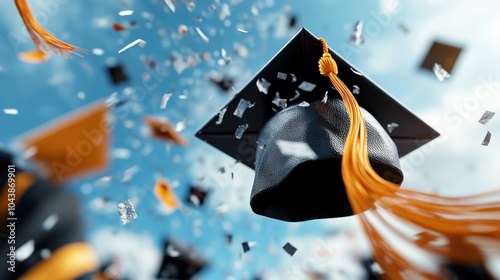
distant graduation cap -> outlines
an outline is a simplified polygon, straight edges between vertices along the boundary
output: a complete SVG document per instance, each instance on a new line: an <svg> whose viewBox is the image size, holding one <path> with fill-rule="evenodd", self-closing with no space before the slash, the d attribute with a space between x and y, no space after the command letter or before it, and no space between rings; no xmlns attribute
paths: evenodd
<svg viewBox="0 0 500 280"><path fill-rule="evenodd" d="M23 147L27 150L32 149L34 154L31 159L40 164L45 170L50 178L57 182L62 182L68 179L78 177L88 173L102 171L108 166L108 152L110 139L109 122L107 118L108 109L103 102L96 102L59 118L49 124L45 124L34 130L20 137Z"/></svg>
<svg viewBox="0 0 500 280"><path fill-rule="evenodd" d="M208 190L195 186L191 186L188 193L186 198L186 202L194 206L198 207L204 204L206 198L208 194Z"/></svg>
<svg viewBox="0 0 500 280"><path fill-rule="evenodd" d="M177 144L182 146L186 146L188 142L186 138L176 131L170 122L149 116L143 117L143 122L150 128L151 134L154 137L166 141L173 142Z"/></svg>
<svg viewBox="0 0 500 280"><path fill-rule="evenodd" d="M91 279L91 275L98 266L98 259L97 255L91 246L85 242L82 226L78 200L64 188L58 188L48 181L44 180L34 173L23 169L17 165L10 171L14 171L16 182L15 191L16 195L14 217L9 214L6 203L0 208L0 233L4 236L10 236L12 229L15 233L15 243L8 243L6 238L0 242L0 251L4 261L0 262L0 279ZM8 202L8 176L0 173L0 200ZM0 167L1 171L9 169L9 165L13 165L13 157L5 151L0 151ZM9 271L11 246L15 247L16 251L15 272ZM6 226L11 223L15 223L15 229Z"/></svg>
<svg viewBox="0 0 500 280"><path fill-rule="evenodd" d="M347 197L341 173L341 159L350 121L343 102L329 80L318 72L318 61L323 52L322 43L304 27L247 83L224 108L225 114L222 123L218 113L197 132L196 136L255 170L255 177L251 194L251 208L257 214L286 221L301 221L352 215L353 211ZM372 166L381 177L398 184L404 180L398 159L440 135L362 73L333 51L328 49L339 68L339 77L350 89L357 89L356 99L362 108L367 127L369 160ZM242 126L247 128L241 137L235 137L235 131Z"/></svg>
<svg viewBox="0 0 500 280"><path fill-rule="evenodd" d="M113 84L118 85L124 83L125 83L129 80L127 72L125 66L119 63L113 63L106 66L106 70L110 79Z"/></svg>
<svg viewBox="0 0 500 280"><path fill-rule="evenodd" d="M448 44L441 41L433 41L426 54L420 66L421 68L432 72L435 64L440 65L443 69L449 73L451 73L460 54L462 50L462 47Z"/></svg>
<svg viewBox="0 0 500 280"><path fill-rule="evenodd" d="M163 259L161 265L156 277L159 279L191 279L198 273L207 266L207 261L190 247L175 240L167 240L164 242Z"/></svg>

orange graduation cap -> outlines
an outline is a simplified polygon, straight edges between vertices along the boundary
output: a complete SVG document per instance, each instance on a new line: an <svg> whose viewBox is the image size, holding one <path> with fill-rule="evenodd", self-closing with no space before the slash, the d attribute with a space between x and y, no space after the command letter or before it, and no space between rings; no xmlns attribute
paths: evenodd
<svg viewBox="0 0 500 280"><path fill-rule="evenodd" d="M36 48L35 50L30 51L19 54L19 59L29 63L38 63L46 61L50 56L50 51L53 51L58 54L68 57L73 54L78 55L87 51L80 48L62 41L54 36L38 23L29 6L27 0L14 0L17 8L30 36L35 44Z"/></svg>
<svg viewBox="0 0 500 280"><path fill-rule="evenodd" d="M177 133L170 123L166 121L160 120L148 116L143 119L144 123L150 127L152 136L163 140L172 141L179 145L183 146L187 145L187 141L181 134Z"/></svg>
<svg viewBox="0 0 500 280"><path fill-rule="evenodd" d="M105 169L108 163L109 124L106 119L106 115L108 110L104 103L99 102L60 118L54 122L48 125L44 125L34 132L28 134L22 138L23 146L27 149L33 149L34 153L33 160L41 164L46 170L51 178L61 182L65 180L91 172L99 171Z"/></svg>
<svg viewBox="0 0 500 280"><path fill-rule="evenodd" d="M154 193L155 195L158 199L166 208L169 212L173 211L179 207L181 205L175 193L172 189L169 181L165 179L158 179L155 186Z"/></svg>

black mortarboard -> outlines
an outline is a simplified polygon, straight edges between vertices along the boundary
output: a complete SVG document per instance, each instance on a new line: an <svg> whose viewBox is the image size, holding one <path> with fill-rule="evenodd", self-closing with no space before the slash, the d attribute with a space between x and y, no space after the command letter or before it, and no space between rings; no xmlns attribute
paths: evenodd
<svg viewBox="0 0 500 280"><path fill-rule="evenodd" d="M189 192L186 199L186 202L191 204L194 206L198 207L204 204L208 191L202 188L196 186L192 186L189 188Z"/></svg>
<svg viewBox="0 0 500 280"><path fill-rule="evenodd" d="M306 29L301 29L226 106L197 132L196 136L255 170L255 176L250 203L254 213L287 221L301 221L320 218L340 217L353 214L345 192L341 174L341 156L350 121L343 102L327 77L320 75L317 62L323 53L322 43ZM362 109L367 126L369 159L374 169L381 176L396 183L402 183L403 177L398 159L440 135L362 73L330 49L330 53L338 66L338 77L354 92L359 92L355 96ZM244 133L240 135L243 127Z"/></svg>
<svg viewBox="0 0 500 280"><path fill-rule="evenodd" d="M4 240L0 240L0 253L4 256L8 256L12 245L16 250L15 273L8 270L11 265L8 261L0 262L0 279L17 279L22 276L29 278L26 274L32 273L33 269L45 258L50 259L50 256L45 256L44 251L52 253L67 245L81 243L85 240L82 228L78 200L64 188L54 185L31 172L24 170L19 166L13 165L12 158L8 153L0 151L0 170L8 170L14 174L16 191L15 206L11 211L0 211L0 232L13 236L15 243ZM33 248L21 259L17 252L25 245ZM7 193L8 184L1 184L4 180L0 179L0 196ZM65 266L66 262L60 260L55 262L51 265ZM78 279L90 279L90 274L79 277ZM82 254L88 254L88 252L77 251ZM71 270L75 266L71 265L67 269ZM14 225L14 227L7 227L7 225ZM3 204L6 209L8 204ZM7 166L14 166L12 169Z"/></svg>
<svg viewBox="0 0 500 280"><path fill-rule="evenodd" d="M120 64L111 64L106 67L110 78L113 84L117 85L128 81L128 76L124 67Z"/></svg>
<svg viewBox="0 0 500 280"><path fill-rule="evenodd" d="M163 279L190 279L207 265L206 261L203 259L189 247L176 241L170 240L165 241L164 257L159 271L156 278Z"/></svg>
<svg viewBox="0 0 500 280"><path fill-rule="evenodd" d="M451 73L458 58L463 48L457 46L453 46L439 41L434 41L431 45L420 66L422 68L431 71L434 69L434 64L438 64L445 70L449 73Z"/></svg>

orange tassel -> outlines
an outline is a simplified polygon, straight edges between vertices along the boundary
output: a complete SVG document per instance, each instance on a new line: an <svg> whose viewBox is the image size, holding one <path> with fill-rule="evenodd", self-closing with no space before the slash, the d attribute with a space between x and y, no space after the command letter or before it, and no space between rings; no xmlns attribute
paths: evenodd
<svg viewBox="0 0 500 280"><path fill-rule="evenodd" d="M38 23L32 13L27 0L15 0L15 3L28 32L36 46L36 50L24 53L20 55L20 59L29 62L40 62L44 61L49 57L45 53L51 50L58 54L61 54L65 57L69 57L74 54L80 56L88 51L62 41L58 39L49 32ZM27 59L23 59L24 56L26 58L27 55Z"/></svg>

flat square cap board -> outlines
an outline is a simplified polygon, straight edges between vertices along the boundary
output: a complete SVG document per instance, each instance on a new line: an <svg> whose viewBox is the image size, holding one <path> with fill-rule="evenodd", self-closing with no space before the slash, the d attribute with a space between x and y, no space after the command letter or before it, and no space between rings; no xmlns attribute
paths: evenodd
<svg viewBox="0 0 500 280"><path fill-rule="evenodd" d="M328 90L328 98L340 98L327 77L320 75L318 68L318 61L322 54L322 45L318 38L312 34L303 27L221 110L225 110L222 120L218 112L195 134L199 138L253 169L254 165L258 138L260 132L268 120L285 106L299 104L304 101L310 103L315 101L322 100ZM338 66L340 78L352 92L360 91L355 96L360 106L369 112L385 128L393 123L397 124L396 128L388 130L390 136L396 145L400 158L440 135L439 134L379 86L331 49L329 51ZM241 138L235 137L235 131L242 125L247 127ZM244 112L235 112L242 100L248 103Z"/></svg>

